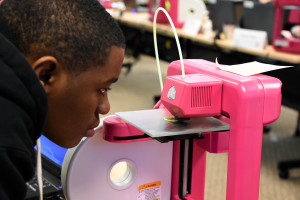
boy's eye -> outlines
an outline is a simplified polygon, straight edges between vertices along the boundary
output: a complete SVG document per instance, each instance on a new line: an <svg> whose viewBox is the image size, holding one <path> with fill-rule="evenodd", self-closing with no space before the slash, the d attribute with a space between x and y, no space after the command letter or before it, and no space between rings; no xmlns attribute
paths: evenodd
<svg viewBox="0 0 300 200"><path fill-rule="evenodd" d="M105 93L111 90L111 88L102 88L98 90L100 94L104 95Z"/></svg>

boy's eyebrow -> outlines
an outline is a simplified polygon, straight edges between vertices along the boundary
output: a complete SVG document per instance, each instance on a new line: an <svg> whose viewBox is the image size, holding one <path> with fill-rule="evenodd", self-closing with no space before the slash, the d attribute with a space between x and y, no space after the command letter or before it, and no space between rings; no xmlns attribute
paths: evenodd
<svg viewBox="0 0 300 200"><path fill-rule="evenodd" d="M118 78L112 78L108 80L107 79L106 83L114 83L118 81Z"/></svg>

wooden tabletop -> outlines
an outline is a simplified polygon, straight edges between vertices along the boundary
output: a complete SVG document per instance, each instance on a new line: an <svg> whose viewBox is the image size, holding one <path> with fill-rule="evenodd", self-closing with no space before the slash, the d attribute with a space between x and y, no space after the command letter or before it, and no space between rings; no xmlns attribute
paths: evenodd
<svg viewBox="0 0 300 200"><path fill-rule="evenodd" d="M176 28L177 33L179 37L191 40L192 41L197 42L208 45L216 45L220 48L226 50L232 50L240 52L247 54L269 58L294 64L300 64L300 54L296 54L292 53L277 51L271 45L267 46L264 50L258 50L242 48L237 48L232 45L232 41L230 40L219 39L214 42L213 38L208 38L203 35L204 34L192 35L185 32L181 28ZM150 20L149 14L145 12L137 13L132 13L128 11L124 11L122 15L114 18L121 23L130 27L144 30L152 32L153 30L153 24ZM156 23L156 30L157 34L163 35L165 36L174 37L173 30L169 24L162 24Z"/></svg>

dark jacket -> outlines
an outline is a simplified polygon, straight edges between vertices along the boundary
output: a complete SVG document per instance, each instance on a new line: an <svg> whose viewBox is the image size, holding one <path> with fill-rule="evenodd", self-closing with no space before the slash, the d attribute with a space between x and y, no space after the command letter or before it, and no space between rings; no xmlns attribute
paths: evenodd
<svg viewBox="0 0 300 200"><path fill-rule="evenodd" d="M26 194L26 182L32 178L35 172L36 158L34 148L35 142L40 136L45 122L47 111L47 96L35 73L25 58L11 42L0 33L0 200L13 199L24 199Z"/></svg>

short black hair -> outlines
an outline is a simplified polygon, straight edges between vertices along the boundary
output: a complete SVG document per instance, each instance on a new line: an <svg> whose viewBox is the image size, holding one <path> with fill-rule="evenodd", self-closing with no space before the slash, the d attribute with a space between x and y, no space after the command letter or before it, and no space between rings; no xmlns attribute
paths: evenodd
<svg viewBox="0 0 300 200"><path fill-rule="evenodd" d="M68 70L76 72L85 71L89 64L100 66L105 63L110 51L111 47L114 46L125 48L125 41L123 33L117 23L105 9L97 0L4 0L0 7L0 17L7 23L13 38L13 42L22 53L26 56L30 56L37 60L40 56L51 55L57 58L59 62L64 63Z"/></svg>

